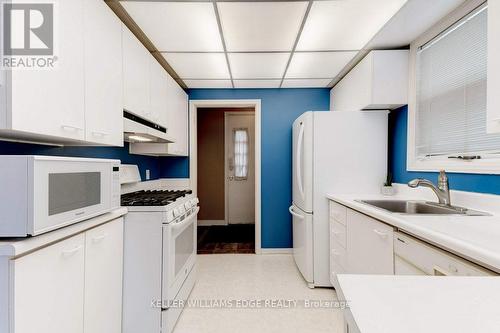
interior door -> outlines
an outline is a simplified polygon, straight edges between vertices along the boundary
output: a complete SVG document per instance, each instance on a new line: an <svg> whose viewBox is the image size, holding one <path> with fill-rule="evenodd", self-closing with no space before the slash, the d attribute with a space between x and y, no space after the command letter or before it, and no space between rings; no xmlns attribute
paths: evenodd
<svg viewBox="0 0 500 333"><path fill-rule="evenodd" d="M251 224L255 223L255 151L255 117L254 113L225 113L225 152L226 160L225 164L226 184L226 219L228 224Z"/></svg>

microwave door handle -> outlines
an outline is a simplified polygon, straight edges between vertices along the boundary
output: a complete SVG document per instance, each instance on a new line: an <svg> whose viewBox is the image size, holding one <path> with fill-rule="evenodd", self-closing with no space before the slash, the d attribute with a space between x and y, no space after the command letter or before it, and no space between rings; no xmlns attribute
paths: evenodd
<svg viewBox="0 0 500 333"><path fill-rule="evenodd" d="M173 233L178 234L184 230L188 225L192 223L192 222L196 217L200 209L200 207L197 207L195 211L188 216L184 221L177 223L172 223L171 227Z"/></svg>

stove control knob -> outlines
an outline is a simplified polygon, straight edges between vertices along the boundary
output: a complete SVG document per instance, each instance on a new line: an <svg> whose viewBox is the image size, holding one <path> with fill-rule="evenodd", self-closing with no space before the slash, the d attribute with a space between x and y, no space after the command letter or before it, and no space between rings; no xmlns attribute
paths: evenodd
<svg viewBox="0 0 500 333"><path fill-rule="evenodd" d="M191 198L190 203L192 207L196 207L198 202L197 203L197 199L192 199Z"/></svg>
<svg viewBox="0 0 500 333"><path fill-rule="evenodd" d="M194 199L194 200L197 205L199 203L199 199L197 198Z"/></svg>
<svg viewBox="0 0 500 333"><path fill-rule="evenodd" d="M184 205L185 208L188 212L191 208L191 203L190 201L186 201Z"/></svg>
<svg viewBox="0 0 500 333"><path fill-rule="evenodd" d="M185 213L185 208L182 204L182 206L179 206L178 211L179 209L180 215L184 215Z"/></svg>
<svg viewBox="0 0 500 333"><path fill-rule="evenodd" d="M175 219L174 212L173 210L169 210L167 213L167 223L171 223Z"/></svg>
<svg viewBox="0 0 500 333"><path fill-rule="evenodd" d="M181 214L179 209L177 208L176 207L173 211L173 216L176 218L180 216Z"/></svg>

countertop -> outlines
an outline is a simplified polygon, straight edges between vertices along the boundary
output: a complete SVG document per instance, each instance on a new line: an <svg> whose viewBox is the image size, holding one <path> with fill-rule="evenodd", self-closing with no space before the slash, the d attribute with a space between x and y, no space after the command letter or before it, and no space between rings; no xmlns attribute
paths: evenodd
<svg viewBox="0 0 500 333"><path fill-rule="evenodd" d="M340 287L339 297L349 302L348 318L350 322L354 321L361 333L392 333L463 332L500 332L500 277L458 277L402 276L346 275L337 275Z"/></svg>
<svg viewBox="0 0 500 333"><path fill-rule="evenodd" d="M344 195L332 194L326 195L329 199L379 220L427 242L456 254L500 274L500 214L484 208L500 205L494 200L499 200L500 196L484 195L484 198L478 198L476 194L472 194L471 203L476 203L467 205L463 198L460 204L466 207L485 211L494 215L490 216L429 215L407 215L394 213L362 203L355 201L368 199L411 200L425 200L429 198L416 195L410 195L403 193L392 197L362 194L356 195ZM479 201L482 205L478 206Z"/></svg>
<svg viewBox="0 0 500 333"><path fill-rule="evenodd" d="M127 212L127 208L122 207L105 214L62 228L33 237L25 238L18 238L8 239L0 241L0 256L17 257L43 247L101 225L125 215Z"/></svg>

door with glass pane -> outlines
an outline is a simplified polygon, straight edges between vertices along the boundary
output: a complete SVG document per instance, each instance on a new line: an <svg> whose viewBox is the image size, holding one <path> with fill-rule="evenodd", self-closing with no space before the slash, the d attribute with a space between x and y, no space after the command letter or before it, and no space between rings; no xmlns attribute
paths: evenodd
<svg viewBox="0 0 500 333"><path fill-rule="evenodd" d="M253 112L239 112L229 113L225 113L225 146L226 202L226 222L229 224L251 224L255 223L255 128L255 117Z"/></svg>

